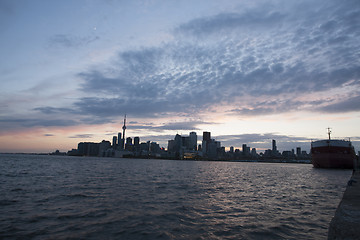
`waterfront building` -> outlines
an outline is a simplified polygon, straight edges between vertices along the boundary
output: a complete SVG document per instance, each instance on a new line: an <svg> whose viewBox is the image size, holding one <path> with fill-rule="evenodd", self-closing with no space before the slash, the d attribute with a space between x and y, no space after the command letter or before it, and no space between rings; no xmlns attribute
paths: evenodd
<svg viewBox="0 0 360 240"><path fill-rule="evenodd" d="M117 137L118 141L118 147L119 147L123 146L121 144L122 136L121 132L118 132L118 139Z"/></svg>
<svg viewBox="0 0 360 240"><path fill-rule="evenodd" d="M126 140L126 145L132 145L132 138L131 137L127 137Z"/></svg>
<svg viewBox="0 0 360 240"><path fill-rule="evenodd" d="M117 146L117 137L115 136L113 136L112 145L113 148L115 149Z"/></svg>
<svg viewBox="0 0 360 240"><path fill-rule="evenodd" d="M151 142L150 145L150 150L151 154L156 154L154 155L159 154L160 154L161 150L161 149L158 143L154 142Z"/></svg>
<svg viewBox="0 0 360 240"><path fill-rule="evenodd" d="M217 153L218 147L220 142L212 141L208 142L207 143L207 149L206 153L208 158L213 159L217 158Z"/></svg>
<svg viewBox="0 0 360 240"><path fill-rule="evenodd" d="M243 144L242 147L243 156L250 156L250 147L249 147L245 144Z"/></svg>
<svg viewBox="0 0 360 240"><path fill-rule="evenodd" d="M133 150L132 138L131 137L127 137L126 140L125 149L131 151Z"/></svg>
<svg viewBox="0 0 360 240"><path fill-rule="evenodd" d="M190 149L190 137L187 137L181 136L181 147L187 150L188 149Z"/></svg>
<svg viewBox="0 0 360 240"><path fill-rule="evenodd" d="M108 157L108 149L112 148L111 147L111 143L108 141L103 140L99 145L99 156L102 157Z"/></svg>
<svg viewBox="0 0 360 240"><path fill-rule="evenodd" d="M175 140L168 140L168 145L167 150L170 152L174 152L175 147L176 143L175 145Z"/></svg>
<svg viewBox="0 0 360 240"><path fill-rule="evenodd" d="M230 148L230 153L234 153L234 147L232 145Z"/></svg>
<svg viewBox="0 0 360 240"><path fill-rule="evenodd" d="M282 153L282 157L288 159L295 158L295 155L291 152L293 151L283 151Z"/></svg>
<svg viewBox="0 0 360 240"><path fill-rule="evenodd" d="M98 156L99 154L99 143L87 142L82 142L78 144L78 152L80 156Z"/></svg>
<svg viewBox="0 0 360 240"><path fill-rule="evenodd" d="M272 152L275 154L277 151L276 140L273 139L272 142Z"/></svg>
<svg viewBox="0 0 360 240"><path fill-rule="evenodd" d="M209 150L208 151L209 147L210 146L208 146L211 141L211 133L209 132L204 131L203 134L202 149L203 154L206 155Z"/></svg>
<svg viewBox="0 0 360 240"><path fill-rule="evenodd" d="M189 137L190 140L189 143L190 146L189 147L190 150L195 150L196 152L197 148L197 136L196 132L190 132Z"/></svg>
<svg viewBox="0 0 360 240"><path fill-rule="evenodd" d="M210 142L211 140L211 133L209 132L204 131L203 134L203 141L205 141Z"/></svg>
<svg viewBox="0 0 360 240"><path fill-rule="evenodd" d="M134 146L138 146L140 143L140 138L138 137L134 137Z"/></svg>
<svg viewBox="0 0 360 240"><path fill-rule="evenodd" d="M256 157L257 155L256 148L252 148L251 152L251 156Z"/></svg>

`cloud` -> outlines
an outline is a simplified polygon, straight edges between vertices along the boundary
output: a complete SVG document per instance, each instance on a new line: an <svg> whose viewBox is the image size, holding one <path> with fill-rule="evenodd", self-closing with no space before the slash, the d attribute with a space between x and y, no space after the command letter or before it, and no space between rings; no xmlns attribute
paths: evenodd
<svg viewBox="0 0 360 240"><path fill-rule="evenodd" d="M187 130L192 131L199 130L198 125L214 124L216 123L202 121L196 120L191 120L187 121L180 121L174 122L164 123L160 125L156 125L146 124L148 125L133 124L128 127L129 128L137 130L141 129L152 130Z"/></svg>
<svg viewBox="0 0 360 240"><path fill-rule="evenodd" d="M71 138L82 138L80 139L92 138L93 136L93 134L78 134L76 135L68 137Z"/></svg>
<svg viewBox="0 0 360 240"><path fill-rule="evenodd" d="M126 112L139 116L153 116L180 112L192 114L207 110L217 105L230 104L247 106L232 112L240 114L274 114L297 109L303 105L311 103L296 98L305 94L327 91L351 84L357 88L360 84L359 55L352 50L359 48L359 43L352 40L354 36L360 36L360 30L351 33L352 38L340 33L349 33L349 20L353 18L353 13L359 11L359 6L348 6L331 3L324 9L316 6L317 14L313 11L297 11L296 6L291 6L281 10L276 7L267 5L241 12L223 13L203 18L199 18L180 25L174 29L178 37L177 41L154 47L119 52L113 65L107 69L79 73L79 77L83 79L82 90L86 92L105 94L112 97L94 97L81 99L75 105L87 114L111 116ZM207 39L200 42L187 40L188 37L200 35ZM246 96L258 97L265 100L260 103L247 101ZM282 103L275 106L267 98L273 99L278 96ZM246 27L246 36L238 29ZM311 19L313 25L309 25L307 17ZM333 14L329 19L328 14Z"/></svg>
<svg viewBox="0 0 360 240"><path fill-rule="evenodd" d="M77 126L81 124L81 121L64 118L58 118L58 116L44 117L45 116L40 117L38 113L37 115L19 116L7 117L3 117L0 121L0 134L6 134L10 133L14 131L21 131L25 129L31 128L42 127L64 127ZM46 135L49 136L51 135Z"/></svg>
<svg viewBox="0 0 360 240"><path fill-rule="evenodd" d="M149 47L139 47L115 52L115 58L104 64L80 72L75 76L81 80L79 91L87 97L77 98L71 106L59 108L51 107L35 107L35 111L51 116L77 116L77 121L53 120L46 122L40 121L31 124L76 124L80 122L92 124L110 122L126 113L134 117L141 118L152 117L157 118L169 116L196 117L203 113L224 107L224 114L239 115L268 115L294 111L344 112L360 110L354 103L360 99L348 96L350 88L356 89L360 87L360 54L355 50L360 48L360 24L357 20L360 9L358 2L351 0L345 3L334 1L303 1L299 3L292 3L281 1L269 3L258 3L252 8L236 8L231 12L221 12L210 16L194 19L175 26L171 32L175 40ZM54 46L75 47L95 41L97 37L78 37L60 34L52 37L51 42ZM196 129L196 125L179 122L161 126L170 130L188 128ZM339 94L329 95L333 91L342 93L340 103ZM311 94L314 99L307 99Z"/></svg>
<svg viewBox="0 0 360 240"><path fill-rule="evenodd" d="M49 43L50 47L57 47L74 48L89 44L100 39L100 37L96 36L89 36L81 37L68 34L55 34L57 35L53 35L49 40Z"/></svg>
<svg viewBox="0 0 360 240"><path fill-rule="evenodd" d="M356 95L358 96L354 96L347 99L342 100L322 106L318 107L317 110L320 111L329 113L348 112L356 112L360 111L360 95Z"/></svg>
<svg viewBox="0 0 360 240"><path fill-rule="evenodd" d="M183 33L202 37L207 36L210 34L218 34L224 33L228 34L229 31L235 31L244 28L248 30L254 28L261 29L265 29L271 27L278 26L276 25L281 24L285 17L282 13L274 11L267 9L266 12L261 9L256 8L240 13L235 12L227 13L221 13L217 15L208 17L195 19L181 25L174 30L178 33Z"/></svg>
<svg viewBox="0 0 360 240"><path fill-rule="evenodd" d="M67 108L58 108L47 106L49 107L38 107L33 109L34 111L38 111L45 114L63 113L74 113L74 110Z"/></svg>

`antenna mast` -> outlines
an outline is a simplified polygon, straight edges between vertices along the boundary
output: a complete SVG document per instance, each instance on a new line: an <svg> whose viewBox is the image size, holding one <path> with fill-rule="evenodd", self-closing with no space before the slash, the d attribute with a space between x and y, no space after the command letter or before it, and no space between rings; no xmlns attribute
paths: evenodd
<svg viewBox="0 0 360 240"><path fill-rule="evenodd" d="M328 132L329 140L331 140L330 133L331 135L331 128L329 127L327 128Z"/></svg>

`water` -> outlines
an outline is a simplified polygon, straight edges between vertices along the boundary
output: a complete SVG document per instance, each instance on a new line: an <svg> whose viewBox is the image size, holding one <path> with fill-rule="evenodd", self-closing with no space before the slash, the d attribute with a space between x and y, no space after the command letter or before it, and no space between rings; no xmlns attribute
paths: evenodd
<svg viewBox="0 0 360 240"><path fill-rule="evenodd" d="M0 155L0 239L326 239L328 226L340 201L347 182L351 174L350 170L336 170L314 169L310 164L283 164L227 162L211 162L123 159L17 155Z"/></svg>

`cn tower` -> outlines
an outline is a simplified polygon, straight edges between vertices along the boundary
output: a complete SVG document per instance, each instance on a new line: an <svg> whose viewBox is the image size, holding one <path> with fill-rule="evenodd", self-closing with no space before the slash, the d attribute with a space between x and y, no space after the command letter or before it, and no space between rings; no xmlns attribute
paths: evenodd
<svg viewBox="0 0 360 240"><path fill-rule="evenodd" d="M124 124L122 128L123 130L123 139L122 144L123 144L122 148L125 149L125 137L126 123L126 113L124 119Z"/></svg>

